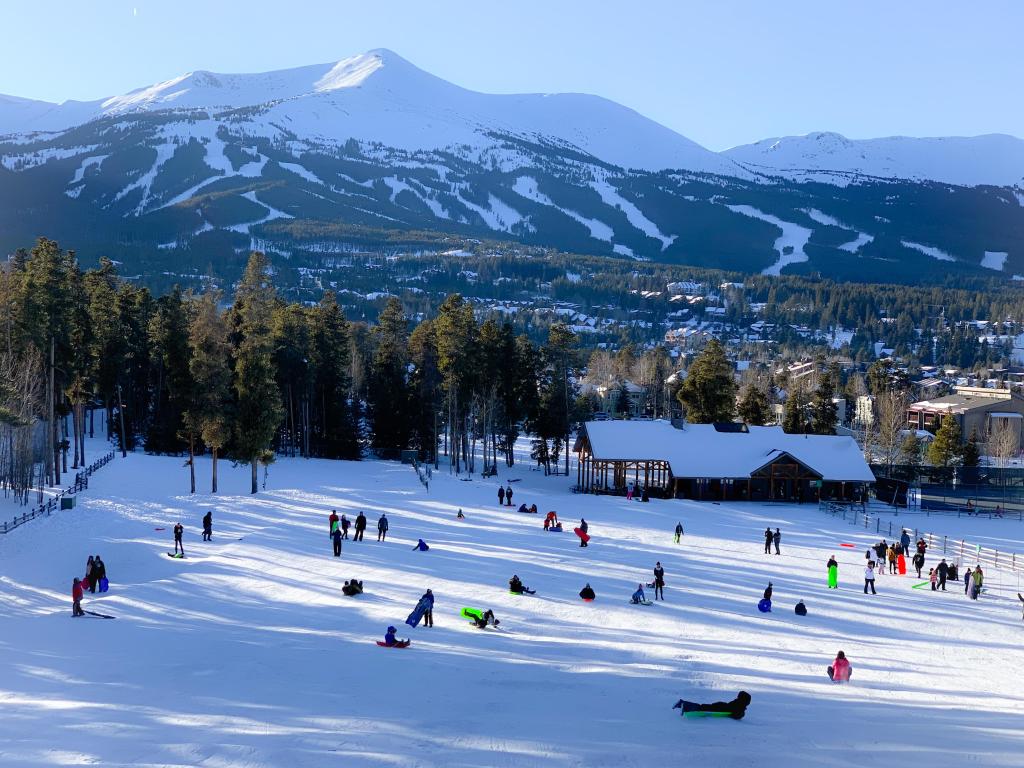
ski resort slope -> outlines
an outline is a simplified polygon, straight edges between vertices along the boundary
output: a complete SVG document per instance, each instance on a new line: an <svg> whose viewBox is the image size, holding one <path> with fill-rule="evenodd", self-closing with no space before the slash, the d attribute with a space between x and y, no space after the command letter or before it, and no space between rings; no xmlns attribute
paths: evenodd
<svg viewBox="0 0 1024 768"><path fill-rule="evenodd" d="M877 598L862 595L863 550L876 536L807 507L653 501L648 504L570 494L565 476L548 478L524 465L501 469L500 480L514 480L514 505L537 503L541 516L496 507L497 482L435 474L428 493L410 467L392 463L281 459L273 466L266 491L247 495L248 469L220 464L222 494L189 496L181 458L135 455L117 460L94 476L77 509L34 521L0 539L0 765L9 766L79 765L256 768L275 766L650 766L690 763L711 766L862 766L896 754L928 766L1019 766L1024 705L1019 683L1021 622L1014 577L990 575L994 593L970 603L955 584L947 594L911 589L916 579L879 575ZM70 583L93 553L106 562L112 589L105 597L87 595L83 607L118 619L71 618ZM707 702L732 697L742 688L753 695L746 719L689 721L670 708L679 697ZM332 507L352 518L363 509L369 520L365 543L345 542L341 559L331 557L327 517ZM649 607L628 605L629 595L660 560L666 569L666 601ZM970 521L975 538L985 533L1020 551L1024 528L1017 520ZM436 594L435 627L410 629L403 621L427 587ZM854 665L851 685L832 686L824 670L841 648ZM494 609L501 628L478 630L457 616L463 606ZM376 647L390 623L413 642L407 651ZM170 559L172 527L180 518L185 526L186 560ZM782 529L782 556L763 555L763 529ZM832 553L839 559L839 591L827 591L825 562ZM774 612L760 615L755 606L769 579L774 583ZM541 518L550 509L560 513L566 533L544 533ZM584 515L590 525L591 545L581 549L571 530ZM214 514L214 542L200 542L200 518L210 508ZM347 599L339 587L350 577L365 580L365 595ZM507 581L515 572L536 596L509 595ZM385 511L391 524L387 543L376 543L376 519ZM957 536L956 519L930 519L935 530ZM576 595L586 581L596 589L597 601L585 605ZM671 543L677 521L687 529L681 546ZM798 620L792 606L802 597L810 615ZM208 481L209 463L197 460L200 483ZM430 552L411 551L418 537L430 544Z"/></svg>

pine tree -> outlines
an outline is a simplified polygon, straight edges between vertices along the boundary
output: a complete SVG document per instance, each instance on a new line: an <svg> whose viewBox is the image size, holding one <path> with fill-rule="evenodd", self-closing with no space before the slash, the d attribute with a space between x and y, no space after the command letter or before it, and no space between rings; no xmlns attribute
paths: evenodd
<svg viewBox="0 0 1024 768"><path fill-rule="evenodd" d="M762 426L770 422L772 417L770 402L764 391L759 387L752 383L747 385L741 393L737 408L740 417L744 423L750 426Z"/></svg>
<svg viewBox="0 0 1024 768"><path fill-rule="evenodd" d="M906 437L901 444L900 453L900 457L903 463L909 467L916 469L920 466L922 450L922 442L915 432L911 431Z"/></svg>
<svg viewBox="0 0 1024 768"><path fill-rule="evenodd" d="M369 381L367 392L367 411L371 428L371 445L375 450L393 453L406 448L409 444L410 432L408 375L408 322L398 298L391 298L380 316L377 327L373 330L376 346L370 368Z"/></svg>
<svg viewBox="0 0 1024 768"><path fill-rule="evenodd" d="M806 412L808 404L806 394L803 387L798 382L793 382L788 390L783 412L782 426L784 431L789 434L806 434L810 430Z"/></svg>
<svg viewBox="0 0 1024 768"><path fill-rule="evenodd" d="M191 352L188 342L189 328L188 310L181 289L175 284L170 293L155 301L155 311L148 324L148 344L151 350L151 370L152 411L150 415L145 444L148 453L180 453L182 448L183 414L191 399L192 383L189 369Z"/></svg>
<svg viewBox="0 0 1024 768"><path fill-rule="evenodd" d="M834 380L831 373L826 372L821 375L819 383L812 397L811 406L811 422L810 429L812 434L827 435L834 435L837 416L837 405L834 401Z"/></svg>
<svg viewBox="0 0 1024 768"><path fill-rule="evenodd" d="M438 364L438 356L433 321L427 320L416 326L409 338L409 349L411 369L409 379L409 395L412 442L417 449L421 460L437 464L438 427L442 397L442 379Z"/></svg>
<svg viewBox="0 0 1024 768"><path fill-rule="evenodd" d="M189 330L188 343L191 355L189 370L193 383L189 405L184 417L183 431L188 441L194 486L194 445L197 435L210 448L212 456L211 493L218 493L217 463L220 452L227 444L231 435L231 352L226 319L219 308L221 293L211 287L197 302Z"/></svg>
<svg viewBox="0 0 1024 768"><path fill-rule="evenodd" d="M928 461L933 465L945 468L956 464L962 453L960 426L953 415L947 413L943 418L940 427L936 433L935 438L929 446L927 453Z"/></svg>
<svg viewBox="0 0 1024 768"><path fill-rule="evenodd" d="M977 435L973 429L967 441L962 447L961 456L961 462L963 467L977 467L980 462L980 450L978 444Z"/></svg>
<svg viewBox="0 0 1024 768"><path fill-rule="evenodd" d="M467 418L477 365L477 329L472 308L458 293L448 296L441 306L434 324L435 337L438 355L438 367L441 373L446 403L446 425L454 471L459 474L464 463L469 463L468 427Z"/></svg>
<svg viewBox="0 0 1024 768"><path fill-rule="evenodd" d="M361 436L358 398L353 395L352 378L352 348L350 326L333 291L326 291L320 302L312 311L311 351L313 375L313 410L316 415L314 430L316 438L316 454L324 457L356 460L361 457Z"/></svg>
<svg viewBox="0 0 1024 768"><path fill-rule="evenodd" d="M539 437L553 440L552 458L557 464L558 442L568 443L577 398L575 353L576 337L562 322L550 326L548 339L542 350L542 355L545 366L540 387L540 402ZM569 456L566 450L565 473L569 472Z"/></svg>
<svg viewBox="0 0 1024 768"><path fill-rule="evenodd" d="M270 265L264 254L253 251L235 295L234 324L238 339L235 355L235 387L237 398L237 408L235 424L234 456L240 461L248 462L251 467L251 494L258 492L258 464L265 451L270 447L283 417L283 409L276 379L276 368L273 354L272 317L277 294L270 278Z"/></svg>
<svg viewBox="0 0 1024 768"><path fill-rule="evenodd" d="M274 311L273 332L278 385L281 391L285 415L282 443L282 450L293 457L297 451L304 456L309 456L310 404L312 382L311 315L305 307L295 304L277 306Z"/></svg>
<svg viewBox="0 0 1024 768"><path fill-rule="evenodd" d="M694 423L730 422L735 411L735 399L736 385L734 377L734 367L727 358L724 349L718 340L712 339L691 365L677 395L677 399L685 406L687 419Z"/></svg>

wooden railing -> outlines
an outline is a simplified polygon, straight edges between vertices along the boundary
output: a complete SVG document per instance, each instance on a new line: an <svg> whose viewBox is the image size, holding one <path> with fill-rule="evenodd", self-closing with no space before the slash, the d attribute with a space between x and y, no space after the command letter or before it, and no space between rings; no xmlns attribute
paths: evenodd
<svg viewBox="0 0 1024 768"><path fill-rule="evenodd" d="M48 516L58 509L62 498L78 493L88 488L90 476L114 459L115 451L110 451L88 467L76 473L73 483L30 511L14 517L10 522L4 521L0 523L0 534L5 534L27 522L41 516Z"/></svg>

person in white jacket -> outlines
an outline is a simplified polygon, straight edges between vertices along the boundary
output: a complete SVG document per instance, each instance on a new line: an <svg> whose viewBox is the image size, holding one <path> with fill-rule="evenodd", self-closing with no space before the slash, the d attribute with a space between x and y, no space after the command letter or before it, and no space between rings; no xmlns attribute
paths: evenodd
<svg viewBox="0 0 1024 768"><path fill-rule="evenodd" d="M874 584L875 580L874 562L870 561L865 569L865 578L864 593L867 594L870 586L871 594L877 594Z"/></svg>

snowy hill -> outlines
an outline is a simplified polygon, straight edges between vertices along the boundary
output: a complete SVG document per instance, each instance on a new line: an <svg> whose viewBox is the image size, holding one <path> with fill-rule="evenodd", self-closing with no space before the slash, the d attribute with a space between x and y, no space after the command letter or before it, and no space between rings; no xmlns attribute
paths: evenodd
<svg viewBox="0 0 1024 768"><path fill-rule="evenodd" d="M594 96L575 94L491 95L470 91L426 73L390 51L376 50L330 63L259 74L194 72L103 100L57 104L0 96L0 250L11 251L44 234L61 238L86 259L106 255L128 264L140 276L169 273L167 261L184 255L198 268L255 247L290 257L297 268L317 269L338 254L368 247L370 229L382 249L389 230L436 231L464 237L510 240L567 251L755 272L821 274L842 279L944 279L951 273L1006 277L1024 274L1024 193L1020 186L1024 142L1008 137L851 142L833 134L776 140L718 154L619 104ZM338 224L361 231L359 244L323 233ZM948 254L939 273L930 252ZM985 253L1006 253L996 270Z"/></svg>
<svg viewBox="0 0 1024 768"><path fill-rule="evenodd" d="M987 185L1024 187L1024 140L1005 135L927 138L893 137L864 140L851 140L837 133L817 132L806 135L767 139L727 150L723 154L756 173L778 174L797 181L819 181L844 184L862 177L891 179L928 180L966 186Z"/></svg>
<svg viewBox="0 0 1024 768"><path fill-rule="evenodd" d="M221 465L221 494L189 496L180 458L136 455L116 461L96 475L75 509L31 522L0 539L0 631L9 652L0 685L5 717L0 722L0 763L27 768L52 764L274 766L651 766L676 764L681 750L702 765L863 767L880 754L912 749L930 766L1013 765L1018 760L1021 704L1014 668L1019 656L1019 583L1004 572L989 573L990 594L971 603L954 584L946 594L912 589L914 578L879 575L877 597L862 594L863 549L878 537L806 506L653 501L649 504L570 494L566 477L545 478L522 465L502 474L516 489L515 500L558 511L568 528L585 515L594 539L582 550L571 533L544 533L539 517L496 507L496 483L435 474L428 494L408 465L281 459L273 466L267 490L248 496L246 469ZM344 542L341 559L331 557L326 515L333 508L351 517L364 509L373 529L381 512L391 519L388 541ZM83 607L118 619L70 618L69 589L90 553L103 556L113 586L107 595L86 595ZM685 721L670 707L679 698L713 702L744 688L753 696L744 721ZM1023 539L1018 520L928 519L944 534L1020 547ZM645 608L627 602L638 582L649 580L656 560L666 567L666 600ZM403 620L427 587L435 593L434 628L409 628ZM851 658L855 675L848 686L830 685L823 670L840 648ZM457 615L463 606L493 609L501 622L499 630L476 630ZM374 643L391 623L414 642L408 650L380 649ZM782 555L761 555L761 531L768 525L783 529ZM180 519L186 527L186 560L169 559L171 526ZM761 615L755 605L769 579L774 583L774 611ZM825 561L838 556L840 590L826 589ZM511 596L505 584L516 573L537 595ZM352 577L365 581L365 595L348 599L339 588ZM213 509L214 542L200 542L200 518ZM584 605L576 595L586 581L596 589L597 601ZM677 521L687 529L681 547L671 543ZM798 598L810 608L806 619L792 614ZM430 552L411 551L418 537L428 541ZM198 460L197 474L206 479L210 463Z"/></svg>

